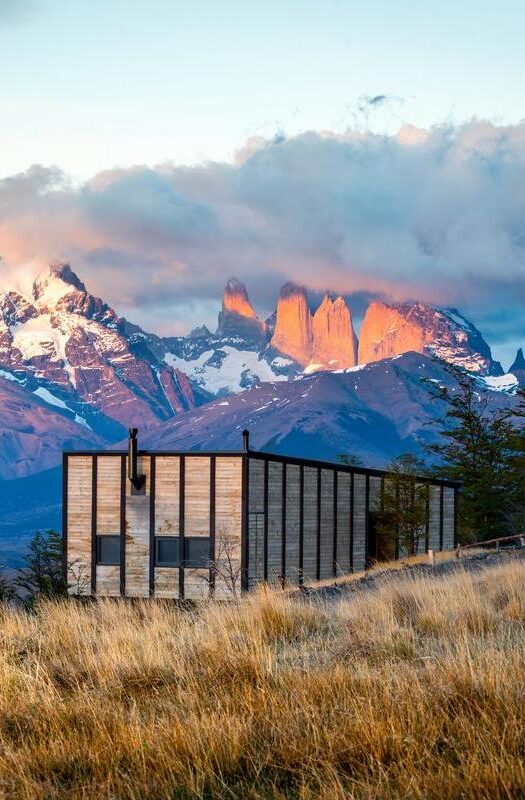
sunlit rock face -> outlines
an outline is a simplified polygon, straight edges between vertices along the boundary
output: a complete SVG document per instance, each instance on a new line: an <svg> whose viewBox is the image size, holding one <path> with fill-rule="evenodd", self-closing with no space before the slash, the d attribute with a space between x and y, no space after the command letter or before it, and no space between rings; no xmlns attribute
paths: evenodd
<svg viewBox="0 0 525 800"><path fill-rule="evenodd" d="M494 361L489 347L478 330L456 310L447 308L439 309L422 303L390 305L380 302L373 302L368 308L361 327L359 342L358 362L362 364L396 356L412 351L437 357L480 375L501 375L503 371L500 364Z"/></svg>
<svg viewBox="0 0 525 800"><path fill-rule="evenodd" d="M360 363L369 363L411 351L422 353L424 349L424 332L420 325L410 319L409 315L398 309L381 302L373 302L367 309L361 328L360 334L358 359Z"/></svg>
<svg viewBox="0 0 525 800"><path fill-rule="evenodd" d="M358 348L357 338L353 327L351 313L343 297L337 297L334 301L326 294L321 304L313 316L312 321L312 344L311 363L323 368L338 369L352 367L357 364Z"/></svg>
<svg viewBox="0 0 525 800"><path fill-rule="evenodd" d="M266 327L264 322L260 321L249 299L245 285L233 277L227 283L223 294L222 309L219 314L218 333L223 336L227 336L247 338L260 338L265 335Z"/></svg>
<svg viewBox="0 0 525 800"><path fill-rule="evenodd" d="M312 350L312 318L308 303L305 289L292 283L287 283L281 290L278 300L274 333L270 343L273 348L283 354L290 357L299 364L304 366L310 363Z"/></svg>

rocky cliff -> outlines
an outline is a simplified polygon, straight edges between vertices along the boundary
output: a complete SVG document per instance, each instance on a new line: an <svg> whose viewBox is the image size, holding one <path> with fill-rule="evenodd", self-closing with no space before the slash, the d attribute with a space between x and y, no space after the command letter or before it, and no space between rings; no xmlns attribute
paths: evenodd
<svg viewBox="0 0 525 800"><path fill-rule="evenodd" d="M55 264L45 271L23 292L9 290L0 295L0 367L32 393L44 389L51 404L58 407L66 406L82 415L87 425L97 432L117 436L123 426L138 424L149 426L195 406L191 384L184 373L156 360L151 353L140 353L141 334L126 335L124 321L102 300L91 295L69 266Z"/></svg>
<svg viewBox="0 0 525 800"><path fill-rule="evenodd" d="M278 299L274 332L270 344L274 349L291 358L300 365L305 366L310 363L312 348L312 317L309 307L305 288L289 282L283 286Z"/></svg>
<svg viewBox="0 0 525 800"><path fill-rule="evenodd" d="M515 359L513 363L509 369L509 373L513 374L518 380L520 387L525 387L525 359L522 348L519 348Z"/></svg>
<svg viewBox="0 0 525 800"><path fill-rule="evenodd" d="M356 366L358 353L358 341L353 327L351 313L343 297L337 297L334 301L326 294L312 318L312 342L311 363L312 367L336 370Z"/></svg>
<svg viewBox="0 0 525 800"><path fill-rule="evenodd" d="M360 364L368 363L396 356L411 351L435 356L445 361L482 375L501 375L503 371L500 364L494 361L489 347L478 330L455 309L439 309L422 303L389 305L381 302L373 302L367 310L360 330L358 360Z"/></svg>
<svg viewBox="0 0 525 800"><path fill-rule="evenodd" d="M219 314L217 334L224 337L237 337L249 340L262 341L266 332L266 326L264 322L260 321L249 299L245 285L232 277L226 284L223 294L222 309Z"/></svg>

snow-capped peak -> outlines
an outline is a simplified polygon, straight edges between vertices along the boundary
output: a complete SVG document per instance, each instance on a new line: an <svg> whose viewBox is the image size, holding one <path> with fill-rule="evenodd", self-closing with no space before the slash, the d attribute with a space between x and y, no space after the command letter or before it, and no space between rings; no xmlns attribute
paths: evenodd
<svg viewBox="0 0 525 800"><path fill-rule="evenodd" d="M86 292L86 287L72 270L68 264L56 263L49 266L47 270L40 274L33 283L32 291L33 299L41 306L55 306L63 297L76 291Z"/></svg>

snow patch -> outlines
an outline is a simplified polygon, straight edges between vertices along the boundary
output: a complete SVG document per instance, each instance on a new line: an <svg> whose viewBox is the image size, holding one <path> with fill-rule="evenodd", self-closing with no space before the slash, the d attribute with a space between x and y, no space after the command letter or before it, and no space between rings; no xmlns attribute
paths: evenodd
<svg viewBox="0 0 525 800"><path fill-rule="evenodd" d="M58 407L65 410L70 410L66 403L59 398L52 394L50 391L43 387L40 387L33 391L33 394L37 396L43 400L50 405Z"/></svg>
<svg viewBox="0 0 525 800"><path fill-rule="evenodd" d="M225 355L220 359L221 364L215 363L214 357L217 351L207 350L195 359L187 360L168 352L164 357L164 361L171 367L180 369L201 386L212 394L222 392L239 393L245 389L246 378L265 382L286 381L288 376L275 374L268 363L264 359L260 359L255 351L239 350L231 346L222 346L219 351Z"/></svg>
<svg viewBox="0 0 525 800"><path fill-rule="evenodd" d="M515 375L508 373L501 376L485 376L479 379L491 390L508 393L514 393L519 386L519 382Z"/></svg>

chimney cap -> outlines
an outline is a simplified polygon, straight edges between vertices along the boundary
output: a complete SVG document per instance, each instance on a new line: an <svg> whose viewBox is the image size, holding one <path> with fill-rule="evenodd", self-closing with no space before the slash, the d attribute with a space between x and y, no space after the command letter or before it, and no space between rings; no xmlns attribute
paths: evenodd
<svg viewBox="0 0 525 800"><path fill-rule="evenodd" d="M137 436L138 432L138 428L128 428L129 433L129 437L134 440Z"/></svg>

